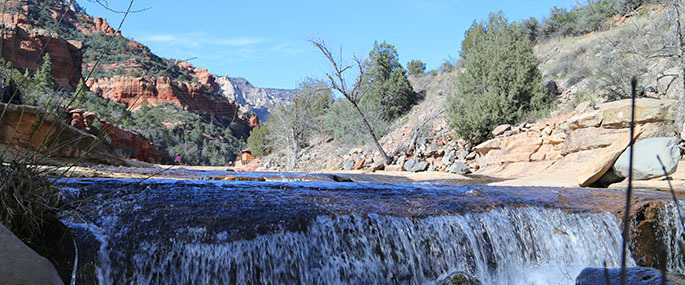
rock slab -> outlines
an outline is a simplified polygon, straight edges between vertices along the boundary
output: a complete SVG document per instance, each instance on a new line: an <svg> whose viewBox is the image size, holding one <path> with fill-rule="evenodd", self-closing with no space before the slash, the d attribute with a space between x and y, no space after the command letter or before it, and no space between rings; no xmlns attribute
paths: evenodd
<svg viewBox="0 0 685 285"><path fill-rule="evenodd" d="M613 166L616 160L630 144L630 136L627 132L625 135L621 136L592 160L587 162L587 166L582 169L580 169L576 175L576 180L581 187L588 187L598 180ZM636 126L634 131L634 135L633 139L636 140L642 132L642 127Z"/></svg>
<svg viewBox="0 0 685 285"><path fill-rule="evenodd" d="M417 172L424 171L428 168L428 164L427 162L416 159L412 159L407 161L406 161L404 165L404 169L409 172Z"/></svg>
<svg viewBox="0 0 685 285"><path fill-rule="evenodd" d="M54 266L45 258L39 255L27 246L2 224L0 224L0 284L63 284Z"/></svg>
<svg viewBox="0 0 685 285"><path fill-rule="evenodd" d="M681 157L678 145L678 139L667 137L660 137L656 138L650 138L639 141L634 144L633 178L637 180L644 180L664 176L664 172L661 165L657 158L658 155L665 167L668 174L672 174L676 171L677 165ZM628 177L629 173L629 166L630 146L619 156L613 167L616 174L621 177Z"/></svg>

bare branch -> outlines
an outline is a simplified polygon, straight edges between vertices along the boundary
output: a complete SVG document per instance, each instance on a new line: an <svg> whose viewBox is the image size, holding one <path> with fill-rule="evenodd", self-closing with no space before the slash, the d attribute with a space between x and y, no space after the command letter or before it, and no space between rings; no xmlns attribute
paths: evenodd
<svg viewBox="0 0 685 285"><path fill-rule="evenodd" d="M101 6L105 9L111 12L119 14L123 14L138 13L146 11L151 9L151 7L149 7L137 10L129 10L131 11L123 10L118 10L114 9L109 6L109 2L106 0L88 0L88 2L95 3Z"/></svg>

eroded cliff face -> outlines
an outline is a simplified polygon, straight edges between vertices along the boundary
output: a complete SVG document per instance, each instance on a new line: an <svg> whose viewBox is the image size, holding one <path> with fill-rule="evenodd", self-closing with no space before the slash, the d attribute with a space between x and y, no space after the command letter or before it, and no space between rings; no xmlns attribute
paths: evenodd
<svg viewBox="0 0 685 285"><path fill-rule="evenodd" d="M155 78L147 77L130 77L116 76L111 78L103 78L95 80L89 79L86 83L90 90L103 97L111 100L125 104L130 110L136 110L143 104L150 106L154 106L166 103L171 103L185 110L227 119L237 118L238 112L238 106L222 97L213 95L208 92L203 84L192 82L183 82L175 81L167 77L159 77Z"/></svg>
<svg viewBox="0 0 685 285"><path fill-rule="evenodd" d="M102 119L97 118L96 114L78 109L70 109L69 113L71 117L70 121L70 125L80 130L96 135L100 135L107 138L111 144L112 148L110 152L118 156L148 162L153 162L158 163L163 161L167 156L165 153L157 149L149 140L138 133L124 129L112 123ZM99 122L101 129L97 129L94 124L96 121Z"/></svg>
<svg viewBox="0 0 685 285"><path fill-rule="evenodd" d="M242 107L250 110L256 113L260 121L266 121L269 114L269 110L281 103L287 103L294 94L296 90L285 89L261 88L253 86L250 82L243 78L234 78L226 76L220 76L216 78L216 82L222 91L225 98L234 101Z"/></svg>
<svg viewBox="0 0 685 285"><path fill-rule="evenodd" d="M60 86L68 90L73 90L78 83L82 75L82 46L80 42L63 39L57 35L44 30L36 29L27 29L15 24L11 24L6 27L2 36L2 56L5 60L10 61L15 68L32 72L38 71L43 63L43 56L45 53L49 54L53 62L53 66L55 73L55 79Z"/></svg>
<svg viewBox="0 0 685 285"><path fill-rule="evenodd" d="M17 147L26 154L36 152L46 157L68 160L78 160L117 165L125 164L121 158L112 154L112 149L96 137L78 129L66 124L54 114L44 112L33 106L6 104L0 103L0 108L6 111L0 122L0 152L8 146Z"/></svg>

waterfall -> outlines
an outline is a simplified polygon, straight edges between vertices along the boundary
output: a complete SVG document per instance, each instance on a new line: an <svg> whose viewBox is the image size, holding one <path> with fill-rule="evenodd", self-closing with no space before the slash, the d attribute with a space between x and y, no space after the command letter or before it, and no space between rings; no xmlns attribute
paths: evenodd
<svg viewBox="0 0 685 285"><path fill-rule="evenodd" d="M660 222L657 225L656 233L661 239L665 247L664 251L667 255L667 269L672 272L677 272L685 275L685 257L682 253L681 245L685 245L685 233L680 222L675 204L676 203L665 203L662 211L659 211L658 218ZM685 209L685 202L679 202L681 215Z"/></svg>
<svg viewBox="0 0 685 285"><path fill-rule="evenodd" d="M96 201L82 209L91 221L88 225L72 220L69 227L90 228L97 241L95 263L100 284L357 284L431 284L456 271L478 279L485 284L573 284L576 276L584 267L620 266L621 232L616 217L610 214L548 207L546 203L522 203L520 191L510 195L504 188L482 187L448 187L347 183L278 183L252 182L232 183L210 182L153 182L130 188L115 198L104 194L112 182L87 182L74 188L62 187L77 196L81 185L89 185L85 191ZM464 201L478 201L480 196L492 200L488 195L495 195L507 203L493 205L485 210L466 207ZM635 266L631 258L628 265Z"/></svg>

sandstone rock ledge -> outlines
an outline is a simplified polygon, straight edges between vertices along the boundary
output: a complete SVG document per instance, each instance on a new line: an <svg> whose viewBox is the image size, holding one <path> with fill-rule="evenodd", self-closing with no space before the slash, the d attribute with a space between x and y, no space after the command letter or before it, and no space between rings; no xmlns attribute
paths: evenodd
<svg viewBox="0 0 685 285"><path fill-rule="evenodd" d="M576 175L591 163L606 163L613 164L613 161L595 161L597 157L607 152L613 143L624 139L629 134L630 112L630 100L622 100L599 105L595 108L587 108L557 115L544 121L533 125L517 134L506 136L499 136L475 147L480 167L476 174L484 175L511 180L496 183L497 185L579 187ZM638 140L655 137L669 137L674 135L672 127L676 104L673 100L638 99L636 105L636 126L642 130ZM588 186L591 182L583 185Z"/></svg>

